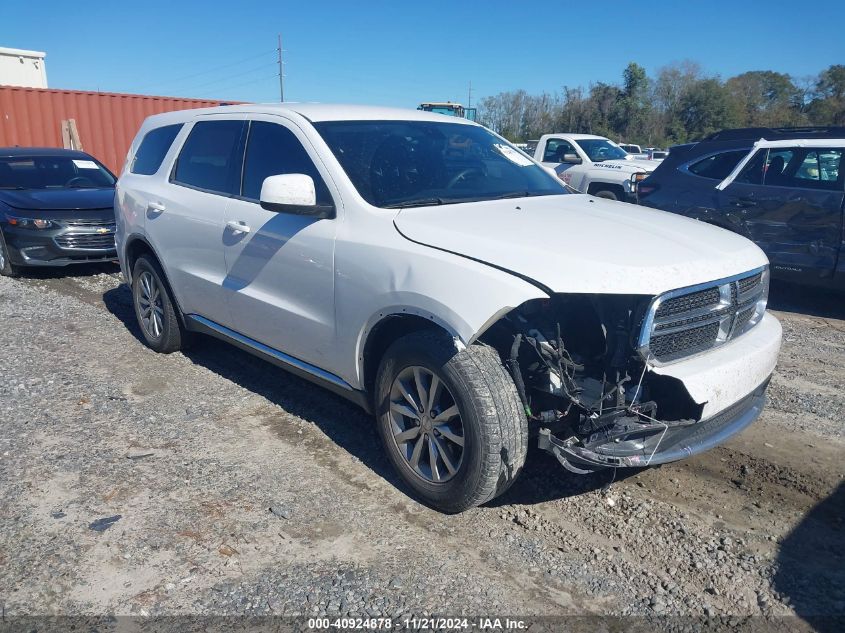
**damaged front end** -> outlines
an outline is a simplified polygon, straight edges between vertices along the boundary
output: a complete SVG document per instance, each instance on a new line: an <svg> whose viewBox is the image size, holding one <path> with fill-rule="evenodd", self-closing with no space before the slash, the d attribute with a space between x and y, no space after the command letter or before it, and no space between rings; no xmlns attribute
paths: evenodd
<svg viewBox="0 0 845 633"><path fill-rule="evenodd" d="M581 474L609 467L639 467L679 460L717 445L755 419L763 406L767 377L752 392L703 421L705 403L695 401L681 379L654 370L662 361L673 362L704 352L751 328L764 312L768 284L767 271L754 271L746 275L658 298L626 295L559 295L530 301L509 313L484 333L482 339L498 350L515 383L533 434L541 448L554 454L566 469ZM651 347L644 343L643 330L651 332Z"/></svg>

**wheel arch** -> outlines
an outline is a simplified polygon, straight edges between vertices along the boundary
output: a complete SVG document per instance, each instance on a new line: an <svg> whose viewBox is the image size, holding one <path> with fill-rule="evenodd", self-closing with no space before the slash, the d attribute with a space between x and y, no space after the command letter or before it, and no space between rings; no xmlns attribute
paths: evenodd
<svg viewBox="0 0 845 633"><path fill-rule="evenodd" d="M591 181L588 186L586 192L591 195L595 195L597 192L605 190L607 191L611 191L617 195L619 201L625 201L625 191L623 185L604 181Z"/></svg>
<svg viewBox="0 0 845 633"><path fill-rule="evenodd" d="M127 237L124 250L125 271L128 283L131 287L132 281L132 273L135 263L140 256L145 253L151 254L157 261L164 271L164 267L161 259L147 239L143 236L138 234L134 234Z"/></svg>
<svg viewBox="0 0 845 633"><path fill-rule="evenodd" d="M127 238L124 248L125 275L127 280L127 284L132 288L132 281L133 269L136 261L144 254L149 254L155 259L161 269L164 276L163 282L167 285L168 290L177 310L177 314L183 326L187 327L188 325L181 307L181 302L172 285L165 265L163 260L158 254L152 245L143 235L133 234Z"/></svg>
<svg viewBox="0 0 845 633"><path fill-rule="evenodd" d="M464 344L456 328L434 314L420 309L408 306L398 306L378 312L371 320L371 324L363 330L358 347L358 373L364 390L370 400L372 399L377 372L382 359L388 348L398 339L414 332L425 331L440 331L454 340L459 347Z"/></svg>

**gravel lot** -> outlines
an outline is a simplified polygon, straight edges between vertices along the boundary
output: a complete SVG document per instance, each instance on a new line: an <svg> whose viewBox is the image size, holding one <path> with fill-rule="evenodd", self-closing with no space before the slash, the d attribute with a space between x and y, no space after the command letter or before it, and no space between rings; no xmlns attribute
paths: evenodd
<svg viewBox="0 0 845 633"><path fill-rule="evenodd" d="M677 624L718 617L722 623L742 625L748 616L845 616L845 458L845 300L775 285L772 306L784 325L785 343L764 417L729 444L686 462L622 475L607 490L611 472L580 478L567 475L551 457L532 449L524 475L502 499L458 516L444 516L416 503L401 489L382 453L371 418L343 400L219 342L204 338L189 354L157 355L139 343L128 291L115 267L104 266L0 280L0 603L6 618L23 615L328 614L379 615L682 615Z"/></svg>

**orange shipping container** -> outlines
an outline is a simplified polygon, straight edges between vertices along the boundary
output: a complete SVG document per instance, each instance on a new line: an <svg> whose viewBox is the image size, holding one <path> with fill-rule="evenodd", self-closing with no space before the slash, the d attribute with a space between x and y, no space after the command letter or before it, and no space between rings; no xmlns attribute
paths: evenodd
<svg viewBox="0 0 845 633"><path fill-rule="evenodd" d="M225 102L217 101L140 95L4 86L0 86L0 146L64 147L62 127L71 119L75 120L79 140L83 150L97 158L117 175L121 170L129 147L143 120L150 115L171 111L221 105Z"/></svg>

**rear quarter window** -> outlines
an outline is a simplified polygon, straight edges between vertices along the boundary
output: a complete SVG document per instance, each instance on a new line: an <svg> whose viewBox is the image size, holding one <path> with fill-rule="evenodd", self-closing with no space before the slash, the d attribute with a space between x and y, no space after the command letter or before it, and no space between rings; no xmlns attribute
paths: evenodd
<svg viewBox="0 0 845 633"><path fill-rule="evenodd" d="M721 152L701 159L690 164L687 168L689 172L702 177L717 180L724 180L748 153L748 149Z"/></svg>
<svg viewBox="0 0 845 633"><path fill-rule="evenodd" d="M153 129L145 135L133 159L130 172L134 174L151 175L156 173L175 139L182 127L181 123Z"/></svg>
<svg viewBox="0 0 845 633"><path fill-rule="evenodd" d="M793 178L795 187L817 188L836 191L842 189L843 174L841 165L844 150L832 148L808 151L802 158L800 162L796 167L796 172Z"/></svg>

